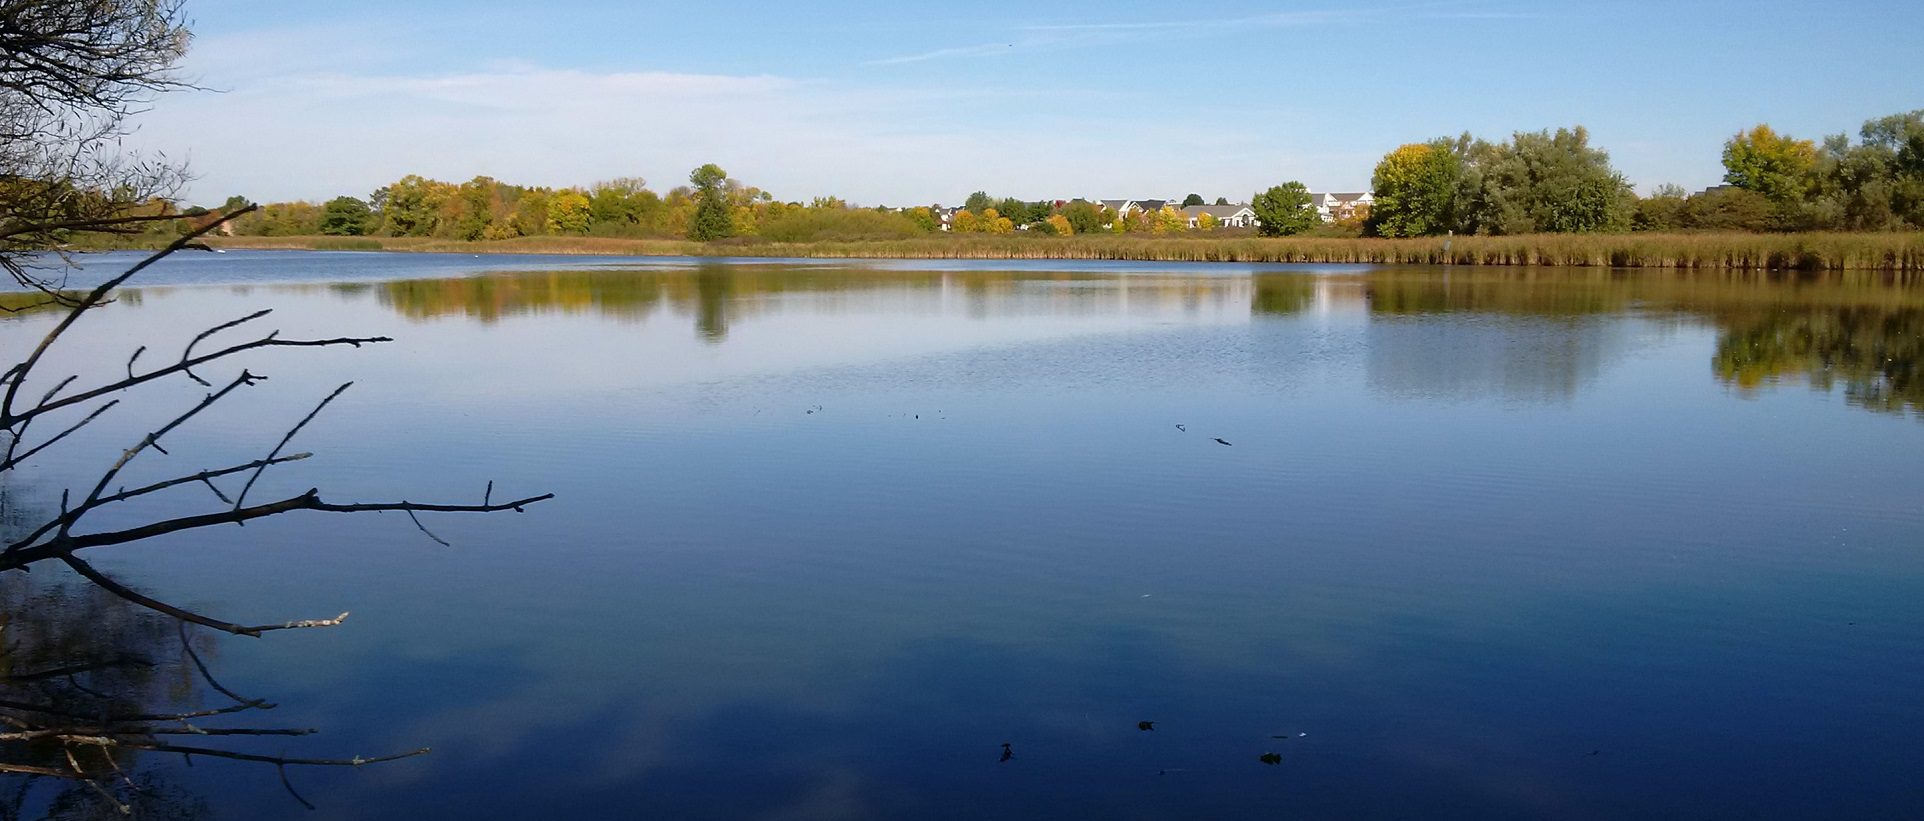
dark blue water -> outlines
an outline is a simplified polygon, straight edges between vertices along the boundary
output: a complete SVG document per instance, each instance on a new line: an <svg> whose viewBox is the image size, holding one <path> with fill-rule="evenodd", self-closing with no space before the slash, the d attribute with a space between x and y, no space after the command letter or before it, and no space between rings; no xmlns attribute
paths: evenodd
<svg viewBox="0 0 1924 821"><path fill-rule="evenodd" d="M93 552L94 563L156 595L248 622L354 613L343 627L213 643L223 682L283 705L253 723L319 728L321 735L240 745L285 755L368 755L431 746L432 755L358 770L289 771L317 814L290 800L270 767L146 757L139 764L222 817L1121 818L1898 818L1924 814L1924 382L1924 292L1882 285L1578 271L1045 263L798 263L235 252L169 260L138 290L86 320L46 372L115 372L138 344L171 352L200 328L267 306L283 335L389 334L392 345L250 356L268 380L189 428L139 475L151 479L257 457L337 383L356 384L295 441L317 457L268 475L257 499L321 487L329 498L477 501L483 488L558 494L523 514L422 517L444 548L400 516L301 514ZM164 412L205 392L181 383L157 388L68 449L6 477L10 518L44 517ZM98 522L100 529L219 505L203 488ZM10 358L53 322L40 313L0 322Z"/></svg>

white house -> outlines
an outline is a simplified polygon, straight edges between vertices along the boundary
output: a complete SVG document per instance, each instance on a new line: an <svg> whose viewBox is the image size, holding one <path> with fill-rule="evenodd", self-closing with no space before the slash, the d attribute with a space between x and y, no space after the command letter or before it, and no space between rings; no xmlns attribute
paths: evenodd
<svg viewBox="0 0 1924 821"><path fill-rule="evenodd" d="M1321 220L1325 222L1352 219L1373 205L1373 195L1367 191L1358 193L1324 193L1311 195L1311 204L1316 210Z"/></svg>
<svg viewBox="0 0 1924 821"><path fill-rule="evenodd" d="M1200 218L1205 214L1214 217L1218 226L1226 228L1243 228L1256 226L1258 221L1252 209L1246 205L1201 205L1185 207L1181 209L1187 218L1189 227L1193 229L1199 227Z"/></svg>

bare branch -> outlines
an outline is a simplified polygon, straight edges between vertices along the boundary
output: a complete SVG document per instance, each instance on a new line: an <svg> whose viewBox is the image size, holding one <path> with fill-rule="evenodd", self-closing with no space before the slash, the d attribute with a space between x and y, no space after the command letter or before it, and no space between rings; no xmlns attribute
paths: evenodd
<svg viewBox="0 0 1924 821"><path fill-rule="evenodd" d="M61 556L62 560L83 577L111 593L133 603L179 619L237 635L258 637L266 631L337 626L348 614L344 613L332 619L312 620L249 627L204 616L141 594L103 574L89 564L68 553Z"/></svg>
<svg viewBox="0 0 1924 821"><path fill-rule="evenodd" d="M131 490L125 490L97 499L88 509L96 509L114 503L189 483L202 482L213 489L223 502L231 503L212 483L210 479L254 469L263 465L280 464L311 458L312 454L304 452L269 460L261 460L215 470L207 470L194 474L161 481ZM7 548L4 552L11 552L34 542L56 528L71 524L70 519L76 520L83 511L74 511L41 525L34 531Z"/></svg>
<svg viewBox="0 0 1924 821"><path fill-rule="evenodd" d="M203 661L194 649L187 633L185 621L178 621L176 627L182 646L199 671L204 681L217 691L233 700L236 704L261 707L266 710L275 706L262 699L252 699L238 695L221 684L214 678Z"/></svg>
<svg viewBox="0 0 1924 821"><path fill-rule="evenodd" d="M321 401L304 417L289 430L269 454L267 460L273 460L296 434L318 415L323 409L352 385L351 381L341 385ZM239 509L266 466L262 464L249 478L237 496L233 506L235 510Z"/></svg>
<svg viewBox="0 0 1924 821"><path fill-rule="evenodd" d="M74 780L84 778L84 776L77 776L67 771L37 766L0 762L0 773L8 773L59 778Z"/></svg>
<svg viewBox="0 0 1924 821"><path fill-rule="evenodd" d="M202 332L196 336L185 346L180 362L184 363L191 358L193 350L199 343L223 330L229 329L267 315L272 312L272 308L260 310L244 317L217 325ZM193 372L191 368L183 366L182 370L190 379L202 385L211 387L211 385Z"/></svg>
<svg viewBox="0 0 1924 821"><path fill-rule="evenodd" d="M203 364L250 350L271 347L322 347L346 345L356 347L365 344L377 344L394 341L389 336L371 337L346 337L311 340L286 340L269 337L235 345L213 353L203 355L127 379L83 391L48 404L6 415L4 409L0 409L0 429L10 428L20 421L94 398L122 391Z"/></svg>
<svg viewBox="0 0 1924 821"><path fill-rule="evenodd" d="M407 510L406 513L418 529L434 541L446 547L453 547L450 543L444 540L426 528L413 510Z"/></svg>
<svg viewBox="0 0 1924 821"><path fill-rule="evenodd" d="M18 442L17 436L9 446L9 453L0 462L0 471L8 470L32 457L41 451L55 444L91 422L119 403L117 399L103 404L83 419L37 446L17 455L11 453L13 444Z"/></svg>
<svg viewBox="0 0 1924 821"><path fill-rule="evenodd" d="M0 572L23 567L34 562L57 557L68 551L134 542L170 533L253 520L296 510L347 513L394 511L416 511L485 513L506 511L525 512L525 506L554 498L554 494L548 493L501 503L470 505L415 503L410 502L342 504L325 502L320 498L318 489L310 489L301 495L240 509L163 520L124 530L80 535L62 535L41 544L19 543L0 554Z"/></svg>
<svg viewBox="0 0 1924 821"><path fill-rule="evenodd" d="M293 786L287 776L285 764L278 764L276 767L279 778L284 788L288 794L310 811L315 811L317 807L298 793Z"/></svg>
<svg viewBox="0 0 1924 821"><path fill-rule="evenodd" d="M142 270L224 223L256 208L250 205L218 218L180 237L161 250L145 258L82 296L62 320L41 341L30 354L15 367L15 373L0 401L0 428L11 428L18 418L14 412L16 395L19 389L49 347L90 309L100 304L110 292ZM47 408L45 402L39 407Z"/></svg>

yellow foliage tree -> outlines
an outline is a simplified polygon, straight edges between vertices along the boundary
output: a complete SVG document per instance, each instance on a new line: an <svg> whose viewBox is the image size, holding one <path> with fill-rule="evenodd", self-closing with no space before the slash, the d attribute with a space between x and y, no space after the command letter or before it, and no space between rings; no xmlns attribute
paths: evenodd
<svg viewBox="0 0 1924 821"><path fill-rule="evenodd" d="M1219 225L1219 220L1213 215L1206 212L1199 215L1197 219L1197 229L1203 231L1214 231Z"/></svg>
<svg viewBox="0 0 1924 821"><path fill-rule="evenodd" d="M1013 220L1002 216L995 208L984 208L977 230L987 233L998 234L1012 233L1014 229Z"/></svg>
<svg viewBox="0 0 1924 821"><path fill-rule="evenodd" d="M547 210L547 228L551 234L581 234L586 233L590 220L590 199L580 191L568 190L559 192L549 199Z"/></svg>
<svg viewBox="0 0 1924 821"><path fill-rule="evenodd" d="M1061 214L1054 214L1047 218L1047 223L1053 227L1057 235L1062 236L1069 236L1074 234L1074 228L1065 216Z"/></svg>
<svg viewBox="0 0 1924 821"><path fill-rule="evenodd" d="M1149 227L1152 232L1158 234L1185 231L1188 226L1187 216L1182 212L1173 206L1165 205L1151 218Z"/></svg>
<svg viewBox="0 0 1924 821"><path fill-rule="evenodd" d="M973 233L982 230L979 226L980 221L975 213L965 210L955 212L952 218L951 231L958 233Z"/></svg>

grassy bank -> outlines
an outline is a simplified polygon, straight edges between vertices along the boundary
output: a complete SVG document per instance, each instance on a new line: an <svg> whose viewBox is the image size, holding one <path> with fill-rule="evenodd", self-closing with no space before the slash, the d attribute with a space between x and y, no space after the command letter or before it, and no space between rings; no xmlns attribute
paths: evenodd
<svg viewBox="0 0 1924 821"><path fill-rule="evenodd" d="M219 246L238 248L444 252L932 259L1024 259L1532 266L1618 268L1924 272L1924 233L1695 234L1547 235L1402 239L1149 237L1105 235L1061 236L940 236L884 241L784 243L739 239L705 244L676 240L575 237L528 237L498 241L470 242L416 238L331 237L233 237L216 240Z"/></svg>

